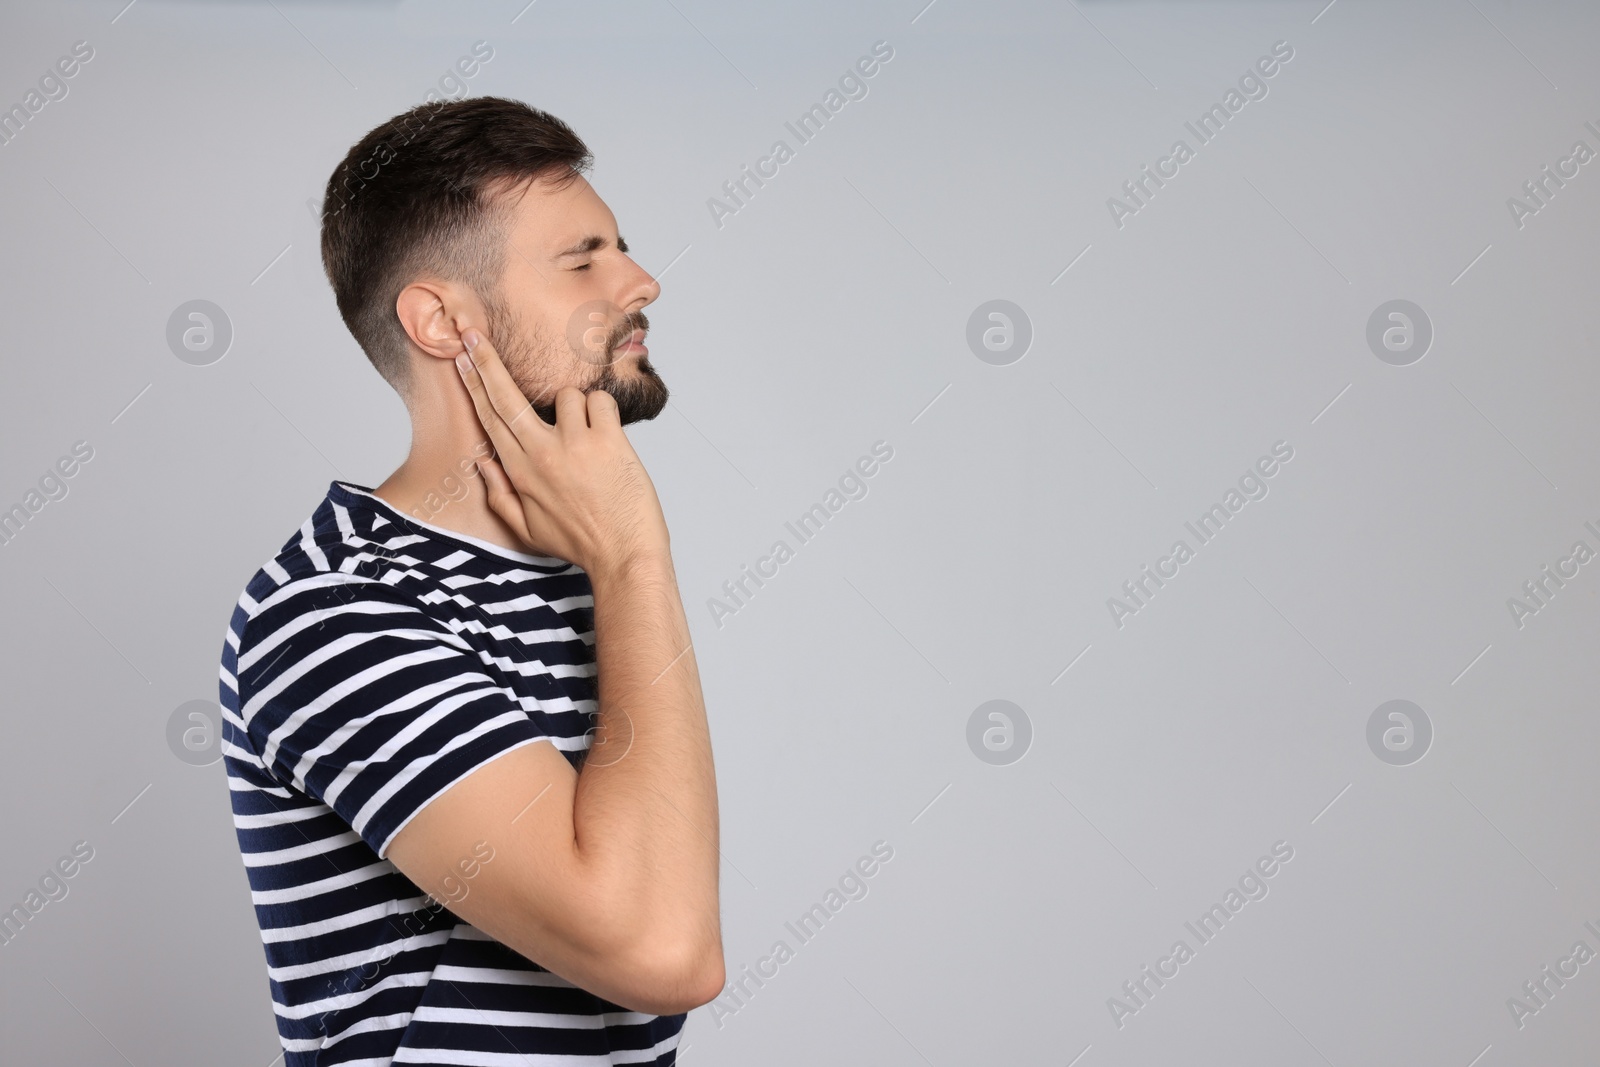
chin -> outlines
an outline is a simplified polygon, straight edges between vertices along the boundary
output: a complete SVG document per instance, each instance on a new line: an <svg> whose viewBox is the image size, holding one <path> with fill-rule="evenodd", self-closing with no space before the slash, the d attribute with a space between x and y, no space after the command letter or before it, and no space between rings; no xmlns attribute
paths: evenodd
<svg viewBox="0 0 1600 1067"><path fill-rule="evenodd" d="M669 392L664 384L655 378L653 386L642 392L615 389L609 390L618 403L620 420L622 424L626 425L642 421L652 420L663 411L669 398Z"/></svg>
<svg viewBox="0 0 1600 1067"><path fill-rule="evenodd" d="M598 390L610 393L618 406L620 422L624 425L653 420L664 410L670 396L667 386L652 369L643 374L614 377L584 387L585 394ZM546 424L555 425L558 418L554 404L531 403L533 410Z"/></svg>
<svg viewBox="0 0 1600 1067"><path fill-rule="evenodd" d="M618 376L613 366L608 366L591 388L603 389L611 394L618 404L620 421L624 425L655 419L664 409L670 397L669 389L649 361L648 356L643 356L633 362L629 371Z"/></svg>

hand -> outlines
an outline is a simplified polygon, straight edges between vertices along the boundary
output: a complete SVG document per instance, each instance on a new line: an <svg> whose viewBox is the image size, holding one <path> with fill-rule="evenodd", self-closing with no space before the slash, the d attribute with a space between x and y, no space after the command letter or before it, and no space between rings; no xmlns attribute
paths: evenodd
<svg viewBox="0 0 1600 1067"><path fill-rule="evenodd" d="M586 394L574 386L563 387L555 397L556 424L545 423L521 392L490 343L474 328L462 333L467 352L456 360L479 420L496 449L496 456L479 460L490 507L534 553L573 562L590 572L616 568L668 553L670 536L651 480L624 433L615 399L601 389Z"/></svg>

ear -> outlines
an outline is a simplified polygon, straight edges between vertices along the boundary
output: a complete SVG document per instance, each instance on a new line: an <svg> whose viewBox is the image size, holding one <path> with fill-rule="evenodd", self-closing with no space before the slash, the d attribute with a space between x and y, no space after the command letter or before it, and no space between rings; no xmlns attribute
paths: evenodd
<svg viewBox="0 0 1600 1067"><path fill-rule="evenodd" d="M486 333L486 314L474 293L455 283L433 279L419 279L406 286L397 298L396 313L399 321L414 345L429 357L452 360L465 350L460 333L469 326L475 326Z"/></svg>

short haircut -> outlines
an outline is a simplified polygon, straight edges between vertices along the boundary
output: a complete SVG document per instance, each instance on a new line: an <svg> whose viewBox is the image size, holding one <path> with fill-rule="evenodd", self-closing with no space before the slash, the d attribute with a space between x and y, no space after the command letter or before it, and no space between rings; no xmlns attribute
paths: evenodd
<svg viewBox="0 0 1600 1067"><path fill-rule="evenodd" d="M490 302L502 276L511 214L500 192L539 177L559 187L571 182L592 165L592 154L575 132L558 118L518 101L495 96L420 104L372 129L350 149L328 180L322 211L321 254L341 317L380 375L409 402L411 343L395 312L399 292L421 276L461 282Z"/></svg>

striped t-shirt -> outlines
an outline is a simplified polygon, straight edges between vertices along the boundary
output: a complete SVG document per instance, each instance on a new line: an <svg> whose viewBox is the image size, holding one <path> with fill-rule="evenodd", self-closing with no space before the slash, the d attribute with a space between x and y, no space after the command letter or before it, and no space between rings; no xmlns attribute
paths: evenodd
<svg viewBox="0 0 1600 1067"><path fill-rule="evenodd" d="M673 1064L684 1017L634 1013L577 987L460 920L383 858L396 833L431 800L484 763L523 745L547 739L578 768L588 748L596 703L592 588L582 569L559 560L518 553L402 515L364 487L335 481L311 517L249 581L233 613L222 656L223 751L236 829L263 939L285 1066L427 1064L561 1067L620 1063ZM456 901L503 843L485 835L454 870Z"/></svg>

